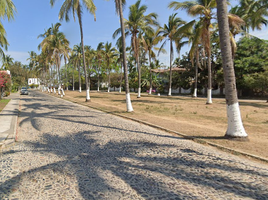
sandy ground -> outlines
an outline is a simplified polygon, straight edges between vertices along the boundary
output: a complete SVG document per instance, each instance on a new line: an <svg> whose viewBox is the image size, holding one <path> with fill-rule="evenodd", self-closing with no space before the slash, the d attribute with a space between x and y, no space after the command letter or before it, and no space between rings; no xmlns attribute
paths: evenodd
<svg viewBox="0 0 268 200"><path fill-rule="evenodd" d="M230 140L223 138L227 129L227 123L225 99L213 99L213 104L207 106L205 98L195 98L179 96L174 96L170 97L164 96L159 96L143 94L141 98L137 98L137 94L131 94L132 104L135 112L129 113L126 112L125 93L111 92L112 93L91 91L90 95L91 101L86 103L92 107L98 108L113 113L117 113L164 127L165 128L179 132L183 134L191 136L222 145L223 146L251 154L266 158L268 158L268 110L267 112L268 102L261 100L241 100L240 103L241 114L245 129L249 137L249 141L243 141ZM71 99L80 103L85 103L85 92L80 93L77 91L66 91L66 96L63 98Z"/></svg>

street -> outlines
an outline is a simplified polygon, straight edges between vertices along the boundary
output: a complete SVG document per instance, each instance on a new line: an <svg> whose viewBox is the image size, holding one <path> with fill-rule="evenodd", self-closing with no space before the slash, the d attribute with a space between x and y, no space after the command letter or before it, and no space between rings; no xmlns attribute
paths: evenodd
<svg viewBox="0 0 268 200"><path fill-rule="evenodd" d="M15 145L4 149L0 155L0 199L45 199L129 199L255 199L268 199L268 165L262 164L232 155L207 146L202 145L138 123L98 111L35 91L31 91L29 95L21 96L21 107L18 128L18 141Z"/></svg>

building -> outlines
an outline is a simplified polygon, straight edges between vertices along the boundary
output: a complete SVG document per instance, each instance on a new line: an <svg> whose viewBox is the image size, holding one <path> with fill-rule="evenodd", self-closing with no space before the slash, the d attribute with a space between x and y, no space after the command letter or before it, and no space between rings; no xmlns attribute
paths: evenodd
<svg viewBox="0 0 268 200"><path fill-rule="evenodd" d="M40 79L36 78L29 78L28 80L28 84L29 86L33 84L38 85L40 85Z"/></svg>

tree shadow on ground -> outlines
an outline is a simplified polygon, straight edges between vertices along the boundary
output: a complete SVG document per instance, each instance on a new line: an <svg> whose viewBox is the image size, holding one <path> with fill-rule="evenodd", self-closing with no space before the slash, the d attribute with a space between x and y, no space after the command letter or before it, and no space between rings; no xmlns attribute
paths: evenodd
<svg viewBox="0 0 268 200"><path fill-rule="evenodd" d="M268 103L261 103L247 102L239 102L239 105L242 106L251 106L259 108L267 108L268 107Z"/></svg>
<svg viewBox="0 0 268 200"><path fill-rule="evenodd" d="M268 168L257 168L246 164L240 160L229 158L222 158L213 152L204 152L196 148L190 148L182 142L185 140L176 137L162 134L157 131L136 131L130 127L125 128L116 123L116 118L111 116L115 120L113 126L102 123L98 124L92 123L86 114L81 117L72 112L72 109L64 108L67 115L58 114L56 104L49 108L50 112L43 113L48 119L64 122L72 122L79 125L87 125L86 130L64 134L65 130L57 130L40 134L40 140L36 141L30 138L22 142L23 147L9 151L4 152L2 159L8 158L8 156L18 154L24 158L30 150L38 161L41 157L59 158L52 162L43 162L42 166L33 168L12 177L8 177L0 183L0 198L10 195L12 191L21 185L24 178L31 177L38 183L51 172L55 175L52 180L58 180L55 176L72 177L70 182L64 182L60 186L66 188L63 192L67 192L75 180L78 186L78 191L84 199L119 199L123 197L127 199L137 199L141 197L145 199L191 199L205 197L204 191L216 194L223 195L227 193L232 196L236 195L240 198L251 197L257 199L267 199L268 184ZM26 118L42 118L41 114L29 111L24 110ZM39 191L57 190L57 184L48 186L44 184ZM93 117L106 114L95 112ZM43 121L43 126L48 126L47 121ZM117 134L112 134L115 130ZM258 180L257 184L253 180Z"/></svg>
<svg viewBox="0 0 268 200"><path fill-rule="evenodd" d="M243 175L251 177L255 176L259 179L268 177L262 169L254 171L238 163L239 166L235 165L233 160L222 159L216 156L211 155L205 160L199 159L207 156L203 153L195 150L184 148L179 149L175 145L165 144L159 145L158 143L150 142L120 141L122 142L110 141L103 145L94 137L102 132L97 131L83 131L65 137L61 137L55 134L49 133L44 134L42 139L43 143L28 141L24 143L25 147L31 146L36 157L47 154L53 154L61 158L62 161L46 164L40 167L32 169L7 180L0 184L0 191L10 192L13 190L5 190L6 186L11 185L16 188L24 177L39 174L46 170L50 170L59 175L69 174L69 176L74 176L77 181L80 193L84 199L109 199L108 194L119 197L123 196L131 199L141 197L148 199L152 198L167 199L171 199L198 198L197 193L187 192L192 189L190 185L201 190L205 187L208 190L216 191L222 193L226 192L233 195L239 195L241 198L246 197L253 197L257 199L265 199L267 192L267 186L255 185L253 181L248 182L241 179L237 180L234 178L239 172ZM166 155L164 154L175 150L174 154ZM234 165L230 166L226 163L231 163ZM215 169L222 172L218 174ZM20 152L12 152L12 154Z"/></svg>

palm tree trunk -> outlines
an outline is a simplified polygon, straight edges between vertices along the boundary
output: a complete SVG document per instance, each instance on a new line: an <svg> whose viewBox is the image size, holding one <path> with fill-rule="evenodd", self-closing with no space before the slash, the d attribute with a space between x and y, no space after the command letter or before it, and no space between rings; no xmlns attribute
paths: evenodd
<svg viewBox="0 0 268 200"><path fill-rule="evenodd" d="M78 8L78 16L80 28L81 40L82 52L83 60L83 64L85 76L86 92L86 101L90 101L89 87L87 77L86 63L85 60L84 45L83 36L83 32L82 23L81 14L80 5Z"/></svg>
<svg viewBox="0 0 268 200"><path fill-rule="evenodd" d="M152 71L151 64L151 57L150 53L151 53L149 50L149 59L150 73L150 84L149 95L151 95L152 91L152 72L151 69Z"/></svg>
<svg viewBox="0 0 268 200"><path fill-rule="evenodd" d="M197 49L196 52L195 51L196 55L195 72L195 83L193 97L196 98L197 96L197 89L198 77L198 73L199 63L200 65L199 60L199 52Z"/></svg>
<svg viewBox="0 0 268 200"><path fill-rule="evenodd" d="M123 72L123 62L121 62L121 67L120 80L119 92L120 94L122 90L122 86Z"/></svg>
<svg viewBox="0 0 268 200"><path fill-rule="evenodd" d="M229 26L227 14L227 0L217 0L217 12L219 27L221 53L222 55L224 75L225 87L225 95L227 107L228 127L225 136L229 138L247 138L247 134L243 126L238 102L236 86L236 82L234 69L231 50L229 34Z"/></svg>
<svg viewBox="0 0 268 200"><path fill-rule="evenodd" d="M125 88L126 98L127 112L132 112L134 111L132 105L129 90L128 76L128 72L126 60L126 51L125 34L124 21L122 9L122 1L120 0L116 0L118 4L120 20L121 30L122 36L122 40L123 58L124 73L125 83Z"/></svg>
<svg viewBox="0 0 268 200"><path fill-rule="evenodd" d="M75 82L74 75L75 67L73 67L73 92L75 89Z"/></svg>
<svg viewBox="0 0 268 200"><path fill-rule="evenodd" d="M172 84L172 58L173 60L172 52L173 54L172 40L170 40L170 69L169 80L170 78L169 83L169 87L168 96L169 96L173 95L171 94Z"/></svg>
<svg viewBox="0 0 268 200"><path fill-rule="evenodd" d="M78 68L79 78L79 91L81 94L81 79L80 66L80 60L79 62Z"/></svg>
<svg viewBox="0 0 268 200"><path fill-rule="evenodd" d="M100 87L100 62L98 62L98 86L97 90L99 93Z"/></svg>
<svg viewBox="0 0 268 200"><path fill-rule="evenodd" d="M212 81L211 66L211 47L210 36L210 32L208 28L208 37L207 35L208 39L207 40L209 44L208 45L207 51L208 61L207 66L208 64L208 85L207 96L207 100L206 104L212 104L212 84L211 79Z"/></svg>
<svg viewBox="0 0 268 200"><path fill-rule="evenodd" d="M66 86L65 84L67 91L68 89L68 81L67 72L67 68L66 61L67 63L66 58L67 57L64 57L65 63L65 74L66 82L65 80Z"/></svg>
<svg viewBox="0 0 268 200"><path fill-rule="evenodd" d="M141 96L141 69L140 65L139 54L137 57L137 61L138 75L138 94L137 98L140 98Z"/></svg>
<svg viewBox="0 0 268 200"><path fill-rule="evenodd" d="M108 92L110 92L110 66L109 65L110 65L108 61L107 65L108 64Z"/></svg>

